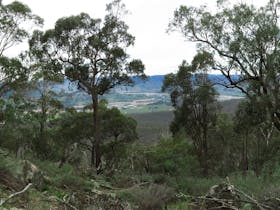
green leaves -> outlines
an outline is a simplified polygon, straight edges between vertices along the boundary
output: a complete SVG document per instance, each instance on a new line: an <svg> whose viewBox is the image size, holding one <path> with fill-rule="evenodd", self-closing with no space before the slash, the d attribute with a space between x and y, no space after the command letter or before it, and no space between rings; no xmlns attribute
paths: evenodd
<svg viewBox="0 0 280 210"><path fill-rule="evenodd" d="M35 32L30 42L30 46L31 50L39 51L42 55L41 57L47 57L55 63L59 63L67 76L72 81L78 81L79 87L89 93L96 92L101 95L118 85L123 84L131 84L130 76L138 76L145 77L144 70L144 66L140 60L136 60L128 61L128 55L126 52L126 48L132 45L134 41L134 37L128 33L128 27L126 24L111 13L105 17L103 22L99 19L94 19L84 12L79 15L61 18L57 21L54 29L41 33ZM109 9L111 11L116 3L118 6L121 2L117 1L112 3Z"/></svg>
<svg viewBox="0 0 280 210"><path fill-rule="evenodd" d="M38 16L34 15L31 11L29 7L17 1L15 1L7 5L0 5L0 41L1 39L0 46L0 56L2 56L5 51L11 47L21 42L28 37L30 28L29 29L25 26L29 25L42 26L43 20Z"/></svg>
<svg viewBox="0 0 280 210"><path fill-rule="evenodd" d="M11 3L6 5L0 4L0 72L1 76L0 81L0 97L12 89L14 89L17 87L23 87L24 83L28 78L29 69L22 64L22 60L15 58L9 58L5 56L5 51L10 48L20 43L26 39L29 35L29 30L31 30L33 26L41 26L43 22L41 18L33 14L28 6L21 3L17 1ZM30 28L27 27L30 25Z"/></svg>
<svg viewBox="0 0 280 210"><path fill-rule="evenodd" d="M29 70L25 67L22 64L18 59L0 56L0 71L2 75L1 74L0 81L0 97L12 89L15 90L16 88L20 88L24 85L28 78L28 74Z"/></svg>
<svg viewBox="0 0 280 210"><path fill-rule="evenodd" d="M213 65L213 58L210 53L203 51L194 56L191 66L184 60L176 74L169 74L165 76L163 84L162 90L170 92L172 104L175 109L174 114L174 119L170 125L170 129L173 135L180 135L182 131L191 138L197 156L200 161L200 164L203 170L203 175L208 176L208 162L209 134L211 129L214 128L217 118L218 107L217 97L216 99L217 93L208 77L207 73Z"/></svg>
<svg viewBox="0 0 280 210"><path fill-rule="evenodd" d="M109 138L113 137L113 140L118 142L115 143L122 143L135 141L138 137L136 131L137 122L132 118L124 115L117 108L113 108L111 109L105 109L103 113L101 115L102 122L101 122L103 134L105 138Z"/></svg>
<svg viewBox="0 0 280 210"><path fill-rule="evenodd" d="M250 100L257 97L261 100L268 98L270 102L267 102L266 109L271 116L271 122L272 120L279 131L280 129L280 112L276 104L280 104L279 97L279 79L277 75L279 71L279 55L280 49L279 26L277 23L279 15L279 3L276 1L270 1L266 6L258 8L252 5L241 3L226 7L225 5L214 12L209 12L206 7L198 8L182 6L174 12L174 18L169 27L170 30L179 30L189 41L193 41L197 43L200 50L206 50L212 54L213 60L212 65L214 70L219 70L229 82L221 82L224 86L232 88L233 87L237 88L245 94ZM234 77L235 73L241 75L239 78Z"/></svg>

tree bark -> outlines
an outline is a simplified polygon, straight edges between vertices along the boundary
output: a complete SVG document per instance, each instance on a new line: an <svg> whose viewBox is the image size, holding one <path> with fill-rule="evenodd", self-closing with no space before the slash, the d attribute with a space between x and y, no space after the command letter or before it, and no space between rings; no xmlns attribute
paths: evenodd
<svg viewBox="0 0 280 210"><path fill-rule="evenodd" d="M242 145L242 154L241 165L240 169L242 170L243 175L246 175L246 173L249 169L248 151L248 134L249 136L248 132L247 132L244 137Z"/></svg>
<svg viewBox="0 0 280 210"><path fill-rule="evenodd" d="M203 175L206 177L208 177L209 173L208 158L208 128L207 117L208 119L207 101L206 103L202 105L203 113L203 132L202 136L203 134L202 140L203 138L203 156L204 162Z"/></svg>
<svg viewBox="0 0 280 210"><path fill-rule="evenodd" d="M91 151L91 165L94 166L95 166L95 144L93 141L91 148L90 153Z"/></svg>
<svg viewBox="0 0 280 210"><path fill-rule="evenodd" d="M47 140L45 134L47 118L47 105L44 97L46 96L42 95L41 98L41 105L40 103L41 112L39 122L40 123L39 138L38 137L36 148L37 146L37 155L42 157L46 159L47 157L47 153L45 149L46 149L47 144Z"/></svg>
<svg viewBox="0 0 280 210"><path fill-rule="evenodd" d="M203 175L206 177L208 177L209 173L208 160L208 149L207 134L207 130L206 126L203 130Z"/></svg>
<svg viewBox="0 0 280 210"><path fill-rule="evenodd" d="M245 167L244 168L247 172L249 170L249 166L248 153L248 135L250 134L247 134L245 140Z"/></svg>
<svg viewBox="0 0 280 210"><path fill-rule="evenodd" d="M100 127L99 119L98 106L99 101L98 100L98 95L93 90L92 96L93 114L93 122L94 140L94 148L92 148L92 155L95 155L95 159L93 156L91 160L92 167L94 164L94 159L95 161L95 166L98 174L100 171L101 156L100 145L101 140Z"/></svg>

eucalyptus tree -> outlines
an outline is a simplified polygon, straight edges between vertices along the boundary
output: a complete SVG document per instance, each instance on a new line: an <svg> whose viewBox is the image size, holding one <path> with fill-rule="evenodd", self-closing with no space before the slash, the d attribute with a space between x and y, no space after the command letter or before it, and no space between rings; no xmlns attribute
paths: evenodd
<svg viewBox="0 0 280 210"><path fill-rule="evenodd" d="M279 78L280 56L279 16L280 3L276 0L270 0L266 6L256 8L255 6L244 3L239 3L232 6L227 1L219 0L217 2L218 6L217 10L210 11L207 7L202 7L198 8L194 7L182 6L174 12L174 20L170 23L169 30L179 30L189 41L198 43L198 47L212 53L215 61L213 68L220 71L227 79L227 82L220 82L225 86L231 88L237 88L245 94L250 100L255 99L264 103L264 109L270 114L270 119L278 130L280 130L280 85Z"/></svg>
<svg viewBox="0 0 280 210"><path fill-rule="evenodd" d="M123 114L116 108L107 108L105 103L102 100L99 104L100 124L103 142L102 145L104 149L103 154L110 165L118 166L120 160L125 154L125 144L132 142L138 138L136 130L137 122L133 119ZM71 153L71 149L75 144L78 147L92 152L92 146L89 142L93 139L92 126L88 123L92 117L90 113L86 111L78 112L73 108L66 108L66 111L59 114L58 117L52 120L52 124L54 128L54 135L56 139L54 146L56 149L57 156L60 156L61 162L61 166L70 159Z"/></svg>
<svg viewBox="0 0 280 210"><path fill-rule="evenodd" d="M23 66L21 61L17 58L11 58L7 57L7 51L21 43L29 37L29 33L34 27L41 26L43 22L41 18L33 14L29 7L17 1L15 1L6 5L0 3L0 94L1 98L6 92L16 87L16 85L21 84L27 80L28 69Z"/></svg>
<svg viewBox="0 0 280 210"><path fill-rule="evenodd" d="M47 148L51 142L49 130L49 121L60 111L64 108L63 104L58 100L59 94L55 89L57 85L64 82L64 77L60 74L53 68L58 67L51 64L42 51L37 50L30 47L29 51L26 51L23 55L25 63L28 68L30 72L29 76L28 91L26 95L25 95L33 105L36 111L33 112L33 114L36 120L35 120L39 125L39 134L35 143L36 148L38 153L47 154L48 149ZM36 34L36 30L32 35ZM48 156L45 154L45 158Z"/></svg>
<svg viewBox="0 0 280 210"><path fill-rule="evenodd" d="M88 14L84 13L75 16L65 17L56 21L55 28L44 32L36 32L30 42L31 48L44 52L54 66L61 66L62 73L70 80L77 83L78 88L90 95L92 99L93 116L94 148L92 156L92 162L98 168L101 156L100 145L101 141L100 126L98 110L99 96L105 94L117 85L133 85L133 76L139 76L144 79L145 77L144 70L144 66L140 60L131 60L125 49L134 44L135 39L132 35L128 33L128 27L125 22L121 19L119 14L115 8L123 8L120 0L116 0L107 6L107 10L108 14L104 17L104 20L91 18Z"/></svg>
<svg viewBox="0 0 280 210"><path fill-rule="evenodd" d="M121 159L124 158L125 160L127 153L127 149L126 145L136 141L138 139L138 135L136 130L137 126L136 120L129 116L122 114L120 110L114 107L110 109L108 108L103 109L101 115L101 123L102 137L107 141L103 144L106 151L106 159L108 163L107 166L112 168L117 167L121 164Z"/></svg>
<svg viewBox="0 0 280 210"><path fill-rule="evenodd" d="M275 128L267 115L267 112L264 112L264 102L256 100L245 100L240 103L237 111L234 118L234 125L236 133L239 134L240 140L242 141L241 146L242 150L241 157L241 169L244 170L253 169L258 176L262 169L265 162L269 161L270 156L272 153L271 151L273 146L275 145L273 141L278 134L277 130Z"/></svg>
<svg viewBox="0 0 280 210"><path fill-rule="evenodd" d="M191 137L197 155L205 176L208 176L209 148L209 130L214 128L217 116L218 105L216 97L217 93L208 77L207 72L211 66L213 60L210 53L202 52L196 55L193 60L191 66L184 61L176 74L172 74L166 75L163 84L162 90L170 92L171 99L173 106L175 109L174 113L175 117L170 127L173 134L180 132L183 129L187 135Z"/></svg>

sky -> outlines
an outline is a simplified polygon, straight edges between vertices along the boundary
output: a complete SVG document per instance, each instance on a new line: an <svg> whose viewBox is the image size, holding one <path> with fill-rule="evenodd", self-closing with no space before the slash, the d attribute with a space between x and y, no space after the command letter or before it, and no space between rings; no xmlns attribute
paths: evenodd
<svg viewBox="0 0 280 210"><path fill-rule="evenodd" d="M129 13L126 17L126 22L129 27L129 32L136 38L135 45L129 48L128 52L132 58L141 59L145 65L146 69L145 72L149 75L161 75L169 73L176 72L177 68L183 60L191 61L196 52L195 43L187 42L181 34L175 32L171 33L167 33L168 24L172 19L174 10L181 5L194 6L206 5L214 9L216 4L216 0L123 0ZM87 12L92 18L104 18L106 5L111 0L81 0L77 1L71 0L18 0L30 7L33 13L38 15L44 19L44 29L53 28L56 20L65 16L76 15L82 12ZM265 4L266 0L228 0L231 2L235 1L252 3L258 6ZM18 52L24 49L27 45L23 45L12 48L6 55L14 56ZM5 4L12 2L12 0L3 0L2 3Z"/></svg>

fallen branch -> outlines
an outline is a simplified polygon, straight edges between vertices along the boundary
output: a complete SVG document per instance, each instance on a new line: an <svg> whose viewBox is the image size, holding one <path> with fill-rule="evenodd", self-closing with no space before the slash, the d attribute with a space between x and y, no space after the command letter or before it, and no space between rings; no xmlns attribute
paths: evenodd
<svg viewBox="0 0 280 210"><path fill-rule="evenodd" d="M71 208L71 209L78 210L78 208L72 205L68 202L59 198L55 196L50 196L53 198L59 202L60 202L65 205Z"/></svg>
<svg viewBox="0 0 280 210"><path fill-rule="evenodd" d="M32 183L29 183L23 190L12 194L7 197L9 198L4 199L0 199L0 206L1 206L9 200L16 196L17 196L23 193L29 189L32 185Z"/></svg>
<svg viewBox="0 0 280 210"><path fill-rule="evenodd" d="M244 192L236 188L233 188L233 190L237 193L243 195L246 199L250 200L245 202L247 203L254 204L256 206L261 210L272 209L272 208L266 205L260 203L256 200ZM230 177L225 178L227 179L228 184L231 184L229 178ZM240 201L243 202L245 201Z"/></svg>
<svg viewBox="0 0 280 210"><path fill-rule="evenodd" d="M243 195L243 196L251 201L251 203L255 204L260 210L264 210L268 208L269 209L270 209L272 208L266 205L262 204L261 204L254 199L250 196L248 195L244 192L240 190L235 188L234 191L236 191L238 193Z"/></svg>
<svg viewBox="0 0 280 210"><path fill-rule="evenodd" d="M198 196L198 197L182 194L184 193L180 193L180 194L176 196L181 197L182 197L194 199L209 201L213 201L221 204L222 206L214 208L211 209L225 208L223 207L225 207L232 210L238 210L238 208L228 203L229 200L224 199L220 199L212 197Z"/></svg>
<svg viewBox="0 0 280 210"><path fill-rule="evenodd" d="M229 203L227 202L231 200L223 199L219 199L214 197L196 196L186 195L182 193L181 193L176 196L180 198L182 198L181 197L193 199L209 201L213 201L221 204L222 206L214 208L215 209L223 207L226 207L232 210L238 210L238 208L229 204ZM245 193L240 190L236 189L234 189L237 193L241 194L249 200L250 201L244 200L239 200L241 199L235 200L239 202L252 204L256 206L261 210L273 209L269 206L264 204L259 203L254 199Z"/></svg>

